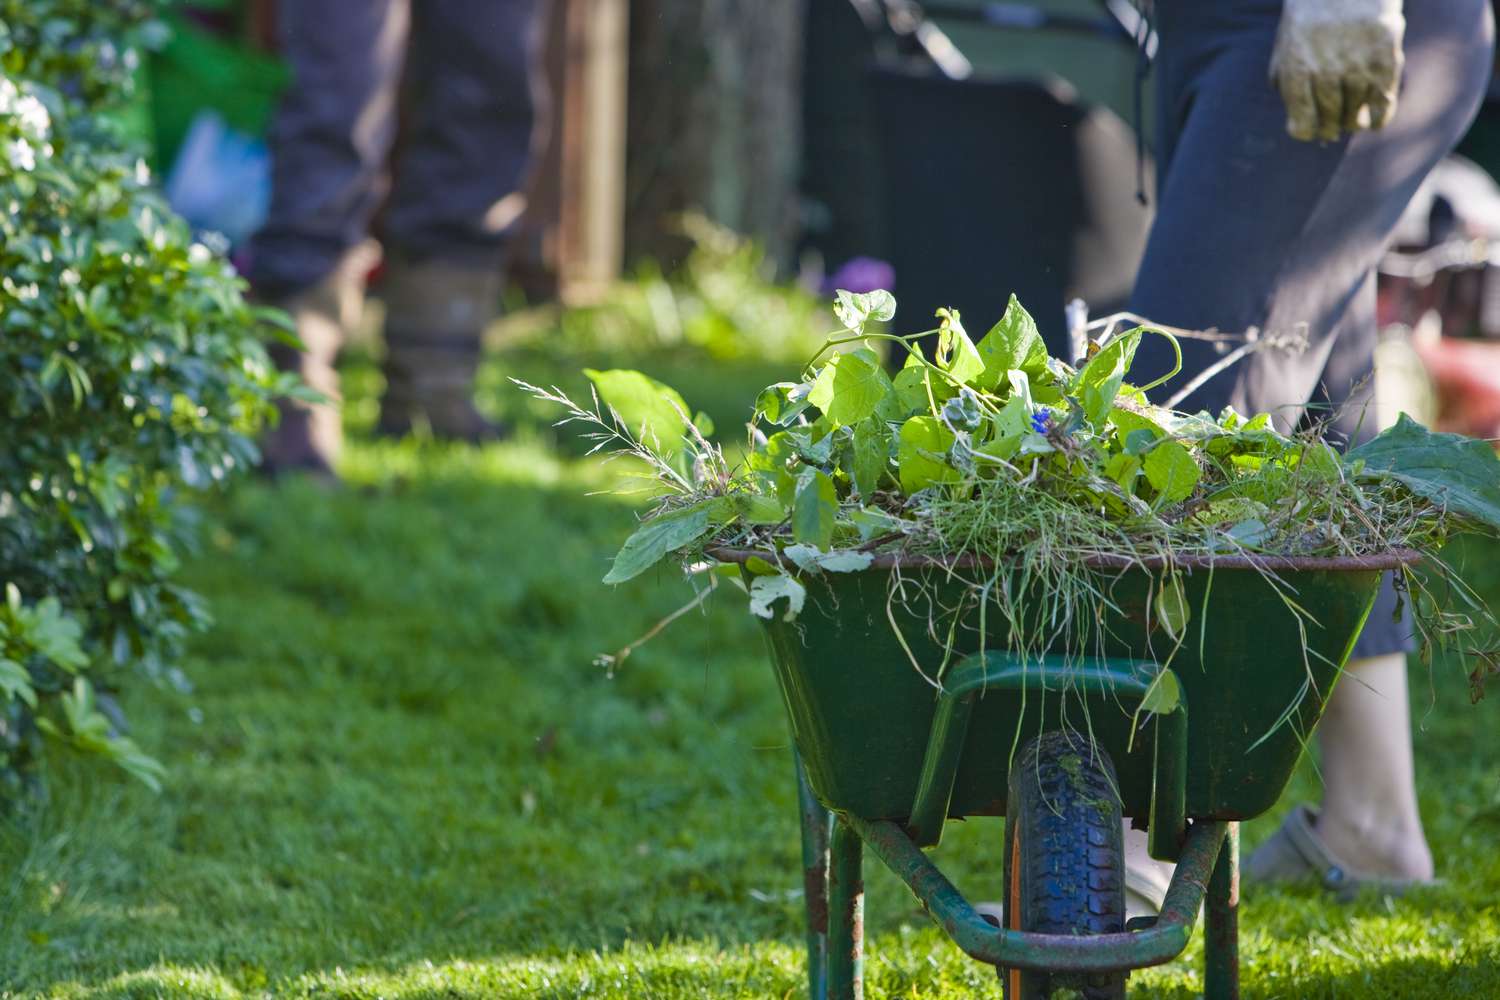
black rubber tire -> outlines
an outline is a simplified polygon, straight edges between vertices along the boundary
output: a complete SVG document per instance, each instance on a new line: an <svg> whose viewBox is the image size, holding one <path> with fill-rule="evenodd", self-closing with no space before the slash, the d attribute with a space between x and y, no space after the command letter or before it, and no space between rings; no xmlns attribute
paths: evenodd
<svg viewBox="0 0 1500 1000"><path fill-rule="evenodd" d="M1107 754L1078 733L1047 732L1023 745L1010 770L1005 833L1006 925L1013 929L1052 934L1089 935L1122 932L1125 924L1123 836L1115 770ZM1000 969L1005 1000L1048 1000L1056 993L1085 1000L1125 1000L1127 972L1077 974Z"/></svg>

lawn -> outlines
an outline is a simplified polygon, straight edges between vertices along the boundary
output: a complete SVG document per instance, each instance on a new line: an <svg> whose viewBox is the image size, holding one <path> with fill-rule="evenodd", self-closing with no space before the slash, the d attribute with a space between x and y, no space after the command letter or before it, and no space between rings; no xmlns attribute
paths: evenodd
<svg viewBox="0 0 1500 1000"><path fill-rule="evenodd" d="M247 484L210 511L184 577L208 598L219 624L194 642L180 682L135 686L125 697L135 736L170 768L169 786L158 796L98 765L60 756L49 762L51 797L33 813L10 821L0 843L0 997L111 997L796 997L801 987L800 871L792 774L782 710L756 629L738 596L722 591L705 613L689 615L611 672L592 661L636 637L691 595L671 571L613 590L598 583L634 512L624 500L584 495L608 485L610 472L523 418L516 439L480 450L357 441L347 458L345 486ZM1500 695L1471 708L1458 666L1439 663L1433 685L1414 684L1422 806L1445 885L1399 900L1372 898L1344 907L1313 891L1246 890L1241 914L1246 997L1500 997L1500 766L1495 762ZM963 957L929 926L904 888L873 861L869 867L868 996L915 998L999 997L994 972ZM953 825L936 857L973 898L999 894L1000 821ZM768 366L754 361L712 368L678 362L662 371L696 374L685 393L728 428ZM1132 977L1132 996L1189 998L1202 988L1197 943L1180 962ZM1499 600L1496 549L1466 551ZM1316 795L1316 778L1305 765L1281 807ZM1247 847L1275 828L1274 815L1246 826Z"/></svg>

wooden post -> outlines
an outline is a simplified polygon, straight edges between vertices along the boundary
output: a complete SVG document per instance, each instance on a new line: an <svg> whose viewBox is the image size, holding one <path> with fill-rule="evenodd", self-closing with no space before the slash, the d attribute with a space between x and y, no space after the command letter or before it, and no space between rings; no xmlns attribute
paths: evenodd
<svg viewBox="0 0 1500 1000"><path fill-rule="evenodd" d="M566 78L562 128L562 192L559 249L560 292L565 301L593 298L619 276L623 252L623 233L628 37L628 0L568 0Z"/></svg>

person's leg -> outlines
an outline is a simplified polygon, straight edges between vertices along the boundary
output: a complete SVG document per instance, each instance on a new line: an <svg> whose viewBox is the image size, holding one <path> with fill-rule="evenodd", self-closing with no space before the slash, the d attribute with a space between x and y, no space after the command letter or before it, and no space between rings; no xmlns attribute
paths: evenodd
<svg viewBox="0 0 1500 1000"><path fill-rule="evenodd" d="M1369 367L1375 333L1371 273L1405 204L1427 172L1456 142L1472 116L1489 74L1492 26L1484 0L1440 0L1408 9L1407 73L1397 116L1385 130L1327 144L1300 143L1285 136L1281 101L1265 81L1278 5L1250 0L1227 6L1160 3L1169 120L1171 163L1164 165L1160 207L1133 298L1132 310L1161 322L1191 328L1282 331L1307 322L1311 348L1304 356L1257 354L1236 374L1221 376L1193 395L1184 408L1216 410L1228 402L1247 414L1269 409L1285 427L1301 422L1305 406L1319 388L1336 403L1350 398ZM1316 828L1329 852L1359 874L1429 878L1432 865L1416 808L1404 673L1405 633L1392 623L1389 591L1375 611L1336 690L1321 729L1326 797ZM1187 343L1188 375L1213 361L1211 350ZM1245 864L1247 875L1276 868L1253 856ZM1131 866L1157 868L1137 850ZM1143 351L1146 365L1164 363Z"/></svg>
<svg viewBox="0 0 1500 1000"><path fill-rule="evenodd" d="M291 70L291 84L281 100L268 137L272 156L272 191L267 220L250 242L252 285L260 295L281 299L311 287L333 271L345 254L365 240L371 218L385 193L384 172L394 133L396 93L408 34L408 0L280 0L276 10L278 42Z"/></svg>
<svg viewBox="0 0 1500 1000"><path fill-rule="evenodd" d="M1349 872L1412 880L1430 880L1434 872L1433 859L1425 838L1416 797L1407 684L1407 655L1402 651L1351 661L1328 706L1319 729L1324 796L1314 829L1332 856L1347 864Z"/></svg>
<svg viewBox="0 0 1500 1000"><path fill-rule="evenodd" d="M386 276L386 396L382 403L381 430L398 435L423 422L439 435L469 439L486 436L491 429L472 404L472 385L483 330L499 306L501 264L506 239L525 205L520 191L529 159L534 122L532 55L539 0L427 0L416 7L410 76L411 128L396 166L395 188L383 222L389 252Z"/></svg>
<svg viewBox="0 0 1500 1000"><path fill-rule="evenodd" d="M309 386L336 400L339 387L333 361L358 310L366 264L359 251L383 191L383 173L394 130L396 93L408 28L408 0L326 0L316 3L282 0L276 9L279 41L292 70L292 84L283 98L271 130L272 196L266 223L250 242L250 279L257 298L289 310L305 351L278 346L272 350L280 366L297 370ZM263 443L267 465L274 469L301 468L328 471L340 445L340 417L334 405L284 404L282 420Z"/></svg>

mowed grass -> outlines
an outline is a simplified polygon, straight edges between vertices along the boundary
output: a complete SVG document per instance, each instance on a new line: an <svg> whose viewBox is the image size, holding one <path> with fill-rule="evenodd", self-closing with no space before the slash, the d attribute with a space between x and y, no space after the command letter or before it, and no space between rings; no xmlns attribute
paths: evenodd
<svg viewBox="0 0 1500 1000"><path fill-rule="evenodd" d="M7 827L0 848L0 996L33 997L648 998L797 997L803 987L800 857L786 725L758 632L739 596L727 589L609 673L592 660L636 637L692 595L669 569L615 590L597 582L635 515L623 500L585 495L610 483L597 461L560 456L545 432L526 426L515 441L480 449L357 443L337 491L302 482L247 485L212 511L184 577L209 598L219 625L194 642L184 669L191 687L135 685L125 697L135 736L169 766L169 787L157 796L96 764L60 757L50 762L50 801ZM1374 897L1343 907L1315 891L1246 889L1241 917L1246 997L1500 997L1500 695L1471 708L1458 666L1438 664L1432 690L1414 673L1422 804L1445 885L1398 900ZM900 883L869 861L867 996L914 998L1000 997L994 971L966 959L933 929ZM1001 823L954 823L936 857L973 899L999 896ZM1197 942L1180 962L1132 977L1132 997L1189 998L1202 991ZM1490 594L1500 596L1499 549L1465 550ZM723 372L722 396L696 405L748 398L762 373ZM1313 771L1305 766L1282 805L1317 796ZM1248 825L1247 848L1274 828L1275 816Z"/></svg>

